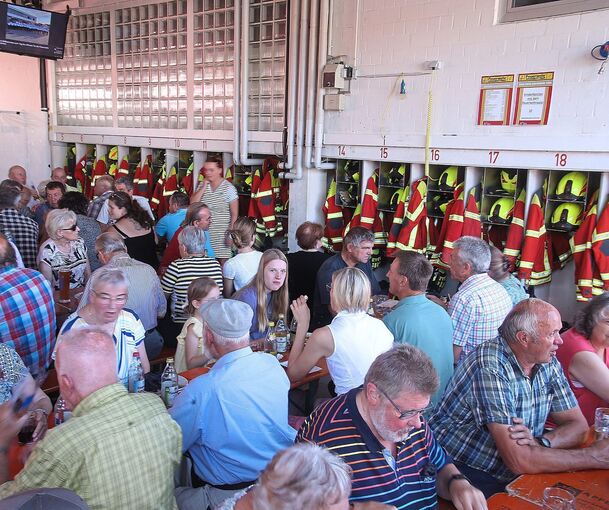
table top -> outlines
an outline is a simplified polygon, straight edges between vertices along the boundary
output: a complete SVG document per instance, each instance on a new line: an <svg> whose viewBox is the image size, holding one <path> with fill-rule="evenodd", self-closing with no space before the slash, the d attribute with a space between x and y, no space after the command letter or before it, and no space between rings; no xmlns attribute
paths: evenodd
<svg viewBox="0 0 609 510"><path fill-rule="evenodd" d="M524 500L518 497L510 495L506 493L499 493L490 497L487 501L489 510L539 510L540 506L537 505Z"/></svg>
<svg viewBox="0 0 609 510"><path fill-rule="evenodd" d="M83 288L79 286L78 288L70 289L70 303L61 303L59 300L59 291L55 290L53 293L53 296L55 304L55 314L57 322L59 327L61 326L60 322L62 322L73 312L77 309L79 303L82 296Z"/></svg>
<svg viewBox="0 0 609 510"><path fill-rule="evenodd" d="M291 382L291 389L297 388L309 383L320 379L325 376L329 376L326 360L325 358L321 358L315 365L322 370L307 374L305 377L298 381ZM210 365L205 367L198 367L179 373L189 381L200 375L207 373L211 369ZM284 354L280 360L281 362L289 360L289 352Z"/></svg>

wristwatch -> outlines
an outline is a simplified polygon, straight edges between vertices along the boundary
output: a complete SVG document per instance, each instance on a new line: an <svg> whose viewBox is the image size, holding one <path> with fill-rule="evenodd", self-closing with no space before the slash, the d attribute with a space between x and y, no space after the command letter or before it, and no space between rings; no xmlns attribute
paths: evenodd
<svg viewBox="0 0 609 510"><path fill-rule="evenodd" d="M450 486L454 480L465 480L471 483L467 477L463 474L462 473L458 473L453 475L449 478L449 479L447 483L447 489L450 490Z"/></svg>
<svg viewBox="0 0 609 510"><path fill-rule="evenodd" d="M535 437L535 439L539 445L546 448L552 448L550 440L547 437L543 436L537 436L539 437Z"/></svg>

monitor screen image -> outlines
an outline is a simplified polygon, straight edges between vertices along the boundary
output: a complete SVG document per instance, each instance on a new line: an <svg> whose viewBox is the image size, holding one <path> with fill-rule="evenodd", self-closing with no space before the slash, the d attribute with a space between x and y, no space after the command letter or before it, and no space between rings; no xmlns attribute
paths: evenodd
<svg viewBox="0 0 609 510"><path fill-rule="evenodd" d="M63 58L64 47L68 16L63 14L21 6L0 1L0 51L45 58L54 59Z"/></svg>

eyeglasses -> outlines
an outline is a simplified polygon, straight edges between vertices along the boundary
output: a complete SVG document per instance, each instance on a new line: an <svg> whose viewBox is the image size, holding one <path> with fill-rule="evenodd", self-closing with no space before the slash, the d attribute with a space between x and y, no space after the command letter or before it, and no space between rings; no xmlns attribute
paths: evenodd
<svg viewBox="0 0 609 510"><path fill-rule="evenodd" d="M115 303L119 305L123 305L127 302L128 296L126 295L122 295L115 297L110 296L106 294L100 294L95 291L93 291L93 292L103 304L109 304L113 302L117 302Z"/></svg>
<svg viewBox="0 0 609 510"><path fill-rule="evenodd" d="M67 230L76 231L79 225L75 224L73 226L65 228L61 228L58 230Z"/></svg>
<svg viewBox="0 0 609 510"><path fill-rule="evenodd" d="M399 414L399 419L404 420L412 418L417 415L422 414L429 410L432 406L428 406L422 409L401 410L395 403L382 389L377 386L378 391L388 400Z"/></svg>

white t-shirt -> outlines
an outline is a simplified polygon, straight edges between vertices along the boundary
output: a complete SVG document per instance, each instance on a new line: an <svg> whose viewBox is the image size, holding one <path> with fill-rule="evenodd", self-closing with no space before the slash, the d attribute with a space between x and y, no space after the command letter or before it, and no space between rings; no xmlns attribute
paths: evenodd
<svg viewBox="0 0 609 510"><path fill-rule="evenodd" d="M112 223L115 221L111 221L109 216L108 199L103 204L97 217L97 221L104 224ZM149 214L149 215L154 222L154 218L155 219L152 211L150 207L148 199L141 196L135 195L131 197Z"/></svg>
<svg viewBox="0 0 609 510"><path fill-rule="evenodd" d="M225 278L234 280L234 288L236 292L249 283L250 280L256 275L261 257L262 257L262 253L255 250L251 252L243 253L238 254L226 261L223 267L223 275Z"/></svg>

